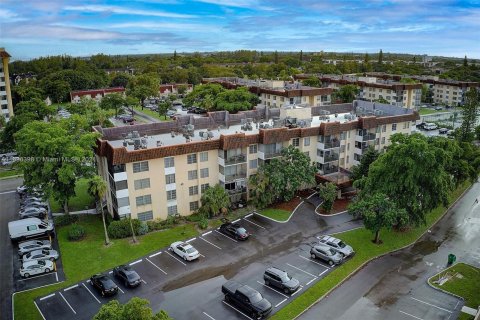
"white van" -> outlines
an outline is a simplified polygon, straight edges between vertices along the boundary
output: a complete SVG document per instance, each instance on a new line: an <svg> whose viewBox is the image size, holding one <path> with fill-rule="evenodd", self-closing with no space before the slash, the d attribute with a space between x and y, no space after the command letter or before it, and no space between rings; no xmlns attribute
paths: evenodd
<svg viewBox="0 0 480 320"><path fill-rule="evenodd" d="M439 127L434 123L427 123L424 125L424 129L427 130L435 130Z"/></svg>
<svg viewBox="0 0 480 320"><path fill-rule="evenodd" d="M49 234L53 232L54 228L53 223L43 221L37 218L29 218L25 219L8 222L9 234L12 241L20 240L32 237Z"/></svg>

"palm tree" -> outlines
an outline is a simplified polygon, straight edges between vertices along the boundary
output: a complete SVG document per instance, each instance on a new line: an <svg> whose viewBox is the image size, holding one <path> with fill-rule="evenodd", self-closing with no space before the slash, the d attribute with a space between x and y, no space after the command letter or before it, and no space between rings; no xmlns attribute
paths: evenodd
<svg viewBox="0 0 480 320"><path fill-rule="evenodd" d="M88 183L88 192L91 196L95 198L96 203L100 202L101 213L102 217L105 235L105 245L109 245L110 242L107 230L104 212L103 209L102 200L107 190L107 186L105 181L104 181L100 176L96 175L90 179Z"/></svg>
<svg viewBox="0 0 480 320"><path fill-rule="evenodd" d="M203 212L208 214L209 216L216 215L224 208L228 208L230 204L230 199L228 194L224 188L218 184L213 187L207 188L201 197L202 209Z"/></svg>

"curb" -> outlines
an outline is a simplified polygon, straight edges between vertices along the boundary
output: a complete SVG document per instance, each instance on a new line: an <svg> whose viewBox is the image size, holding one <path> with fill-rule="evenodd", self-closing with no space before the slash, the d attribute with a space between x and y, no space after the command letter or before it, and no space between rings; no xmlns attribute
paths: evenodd
<svg viewBox="0 0 480 320"><path fill-rule="evenodd" d="M15 318L14 305L14 300L15 296L17 293L21 293L30 291L50 286L57 285L57 284L65 282L65 280L58 282L42 286L25 290L14 292L12 294L12 303L11 301L12 307L12 320L16 319ZM35 301L34 299L33 302Z"/></svg>
<svg viewBox="0 0 480 320"><path fill-rule="evenodd" d="M457 262L451 266L446 268L432 276L428 278L426 282L427 282L428 286L429 286L433 289L441 292L459 299L465 302L465 299L462 297L455 294L434 286L431 283L430 285L430 280L434 277L448 269L458 264L458 262ZM466 263L465 263L463 264L470 265Z"/></svg>
<svg viewBox="0 0 480 320"><path fill-rule="evenodd" d="M297 210L301 205L305 203L305 202L303 199L294 209L287 220L283 221L279 221L267 216L261 214L255 210L253 210L253 213L257 215L277 223L287 223L293 216ZM317 193L318 192L314 192L305 199L308 199ZM316 208L315 211L316 213Z"/></svg>
<svg viewBox="0 0 480 320"><path fill-rule="evenodd" d="M321 204L315 209L316 214L323 217L330 217L342 214L348 213L348 210L345 210L337 213L331 214L327 214L329 215L318 213L317 210L318 208Z"/></svg>
<svg viewBox="0 0 480 320"><path fill-rule="evenodd" d="M346 277L314 302L310 306L305 309L299 314L293 318L293 320L297 319L316 304L327 296L336 289L342 285L354 275L369 263L381 257L400 251L409 247L413 245L428 232L428 230L437 224L463 196L466 192L470 190L474 184L471 184L468 188L464 190L460 196L445 210L443 214L438 217L436 221L429 226L417 239L411 243L402 247L379 255L374 257L367 261L366 261L358 267Z"/></svg>
<svg viewBox="0 0 480 320"><path fill-rule="evenodd" d="M17 175L16 175L5 177L0 178L0 180L4 180L16 178L23 177L23 174L19 174Z"/></svg>

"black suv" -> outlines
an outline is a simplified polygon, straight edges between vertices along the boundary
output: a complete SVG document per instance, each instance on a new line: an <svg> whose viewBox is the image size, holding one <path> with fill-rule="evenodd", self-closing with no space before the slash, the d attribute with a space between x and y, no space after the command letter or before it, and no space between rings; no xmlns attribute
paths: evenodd
<svg viewBox="0 0 480 320"><path fill-rule="evenodd" d="M122 266L118 266L113 269L113 275L124 283L126 287L135 287L141 284L141 279L139 275L129 266L125 265L120 265Z"/></svg>
<svg viewBox="0 0 480 320"><path fill-rule="evenodd" d="M237 240L247 240L250 234L247 232L245 228L236 223L226 222L220 226L220 232L221 232L234 238Z"/></svg>
<svg viewBox="0 0 480 320"><path fill-rule="evenodd" d="M101 274L97 274L95 275L94 275L90 278L92 286L103 296L111 296L117 294L118 290L118 286L106 275Z"/></svg>
<svg viewBox="0 0 480 320"><path fill-rule="evenodd" d="M284 291L287 294L295 292L299 288L300 284L298 280L293 278L289 276L287 272L280 269L273 267L269 267L271 268L266 269L263 277L264 279L265 285L269 285L277 288Z"/></svg>

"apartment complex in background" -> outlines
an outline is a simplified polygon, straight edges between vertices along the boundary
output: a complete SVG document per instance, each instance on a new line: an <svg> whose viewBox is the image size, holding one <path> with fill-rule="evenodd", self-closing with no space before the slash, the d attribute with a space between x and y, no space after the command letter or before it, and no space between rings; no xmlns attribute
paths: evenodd
<svg viewBox="0 0 480 320"><path fill-rule="evenodd" d="M70 96L72 104L73 103L79 103L81 100L81 98L92 99L97 100L95 101L100 102L104 96L109 95L107 94L118 93L124 95L125 93L125 88L121 87L113 87L115 88L94 89L90 90L86 90L74 91L70 92Z"/></svg>
<svg viewBox="0 0 480 320"><path fill-rule="evenodd" d="M169 215L189 215L199 208L201 196L209 186L219 184L227 190L233 203L244 203L248 198L248 178L257 172L259 166L281 155L282 149L290 145L299 148L316 164L318 172L317 179L336 183L342 190L351 186L348 170L358 162L369 145L380 151L390 143L390 136L395 133L410 133L419 114L412 110L394 106L363 101L355 101L350 104L311 107L294 105L278 108L259 106L254 110L230 114L226 111L210 112L204 117L180 116L175 121L110 128L93 127L101 136L97 142L96 155L99 175L107 182L108 190L106 198L109 212L118 217L132 216L141 220L164 219Z"/></svg>
<svg viewBox="0 0 480 320"><path fill-rule="evenodd" d="M1 59L0 70L0 105L1 115L8 121L14 114L12 102L9 73L8 68L9 59L11 56L6 52L4 48L0 48L0 55Z"/></svg>
<svg viewBox="0 0 480 320"><path fill-rule="evenodd" d="M224 77L220 78L204 78L201 83L217 83L229 89L233 89L239 87L247 87L249 91L259 96L261 105L270 108L277 108L292 105L325 106L331 104L331 94L333 90L329 88L319 88L304 86L298 82L292 83L280 80L253 80L231 77Z"/></svg>
<svg viewBox="0 0 480 320"><path fill-rule="evenodd" d="M167 96L171 94L178 94L178 88L183 87L186 89L184 94L187 94L193 91L193 86L192 84L182 83L179 84L175 83L170 83L168 84L161 84L159 88L159 92L160 96Z"/></svg>

